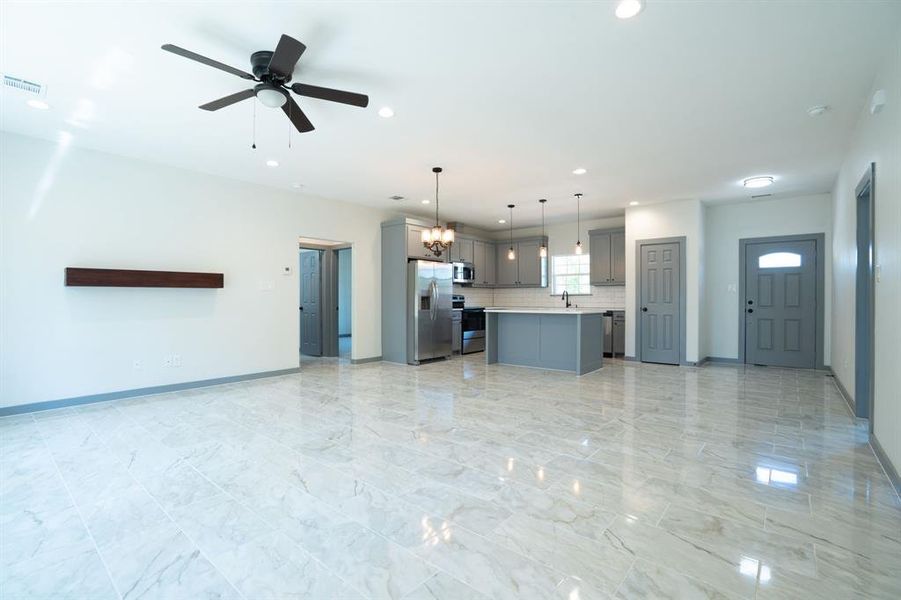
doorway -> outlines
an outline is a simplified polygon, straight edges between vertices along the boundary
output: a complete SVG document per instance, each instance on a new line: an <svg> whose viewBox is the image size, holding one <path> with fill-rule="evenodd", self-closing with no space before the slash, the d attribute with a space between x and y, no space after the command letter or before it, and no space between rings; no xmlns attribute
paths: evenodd
<svg viewBox="0 0 901 600"><path fill-rule="evenodd" d="M299 349L301 357L332 357L351 358L352 338L352 248L349 243L303 237L299 243L298 271L299 293Z"/></svg>
<svg viewBox="0 0 901 600"><path fill-rule="evenodd" d="M637 336L638 359L643 362L677 365L685 362L685 287L683 278L685 270L685 237L643 240L637 241L638 283L637 289L638 301Z"/></svg>
<svg viewBox="0 0 901 600"><path fill-rule="evenodd" d="M857 243L855 334L855 375L854 412L857 417L868 418L871 433L873 429L874 332L874 218L875 214L874 199L875 163L871 163L856 189Z"/></svg>
<svg viewBox="0 0 901 600"><path fill-rule="evenodd" d="M748 364L792 368L823 369L823 348L824 260L821 255L824 248L824 234L809 234L745 239L740 240L740 272L739 361Z"/></svg>

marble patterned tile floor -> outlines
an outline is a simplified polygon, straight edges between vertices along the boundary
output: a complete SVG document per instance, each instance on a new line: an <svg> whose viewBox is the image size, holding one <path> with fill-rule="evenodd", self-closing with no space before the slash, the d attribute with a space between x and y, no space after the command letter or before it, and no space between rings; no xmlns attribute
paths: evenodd
<svg viewBox="0 0 901 600"><path fill-rule="evenodd" d="M868 445L866 427L852 420L831 378L822 373L728 366L682 368L611 361L601 370L583 377L483 363L481 354L417 367L380 363L353 365L342 359L305 360L300 374L0 419L0 599L388 598L397 599L560 598L901 598L901 503Z"/></svg>

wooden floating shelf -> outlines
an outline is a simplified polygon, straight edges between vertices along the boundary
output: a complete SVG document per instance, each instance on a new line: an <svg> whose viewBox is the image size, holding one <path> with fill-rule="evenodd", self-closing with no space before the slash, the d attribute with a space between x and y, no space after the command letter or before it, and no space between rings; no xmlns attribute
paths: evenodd
<svg viewBox="0 0 901 600"><path fill-rule="evenodd" d="M179 272L165 271L108 269L66 267L65 272L65 286L118 287L186 288L224 288L224 277L222 273Z"/></svg>

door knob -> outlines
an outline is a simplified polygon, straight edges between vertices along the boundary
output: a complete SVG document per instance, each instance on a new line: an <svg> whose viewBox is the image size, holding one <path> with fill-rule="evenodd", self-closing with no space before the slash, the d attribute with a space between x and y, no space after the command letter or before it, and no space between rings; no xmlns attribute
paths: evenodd
<svg viewBox="0 0 901 600"><path fill-rule="evenodd" d="M647 312L648 310L648 308L646 307L642 307L641 310L643 312Z"/></svg>

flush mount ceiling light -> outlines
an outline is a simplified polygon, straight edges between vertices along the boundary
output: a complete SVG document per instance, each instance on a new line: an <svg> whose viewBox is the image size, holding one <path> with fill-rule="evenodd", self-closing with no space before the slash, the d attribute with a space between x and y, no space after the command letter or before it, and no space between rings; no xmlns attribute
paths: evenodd
<svg viewBox="0 0 901 600"><path fill-rule="evenodd" d="M499 219L498 222L500 224L506 224L506 219Z"/></svg>
<svg viewBox="0 0 901 600"><path fill-rule="evenodd" d="M587 169L583 168L580 167L573 170L572 173L575 175L582 175L586 173L587 173Z"/></svg>
<svg viewBox="0 0 901 600"><path fill-rule="evenodd" d="M279 162L275 160L271 159L266 161L266 166L273 168L277 167L279 166Z"/></svg>
<svg viewBox="0 0 901 600"><path fill-rule="evenodd" d="M539 249L539 258L546 258L548 254L547 244L545 240L545 205L547 201L546 199L540 199L539 202L541 207L542 229L542 240Z"/></svg>
<svg viewBox="0 0 901 600"><path fill-rule="evenodd" d="M29 99L26 103L29 107L40 110L45 110L49 109L49 104L43 101L36 99Z"/></svg>
<svg viewBox="0 0 901 600"><path fill-rule="evenodd" d="M628 204L631 206L635 206L639 205L639 202L637 201L632 201Z"/></svg>
<svg viewBox="0 0 901 600"><path fill-rule="evenodd" d="M754 177L748 178L743 181L743 186L747 188L759 188L766 187L770 185L774 182L774 177L770 176L758 176Z"/></svg>
<svg viewBox="0 0 901 600"><path fill-rule="evenodd" d="M431 171L435 173L436 183L436 191L435 196L436 200L435 221L435 225L430 229L423 230L421 238L424 246L433 253L436 257L440 257L445 250L449 250L454 242L455 234L454 230L440 225L439 218L439 174L444 170L440 167L435 167Z"/></svg>
<svg viewBox="0 0 901 600"><path fill-rule="evenodd" d="M515 205L513 204L507 204L508 208L510 212L509 223L509 228L510 244L507 255L508 260L516 260L516 254L514 249L513 240L513 221L512 212Z"/></svg>
<svg viewBox="0 0 901 600"><path fill-rule="evenodd" d="M576 193L575 196L577 200L577 242L574 250L576 255L579 255L583 254L583 250L580 239L580 204L581 198L583 194L579 193Z"/></svg>
<svg viewBox="0 0 901 600"><path fill-rule="evenodd" d="M621 19L628 19L636 16L644 9L644 0L620 0L616 7L615 12L616 16Z"/></svg>
<svg viewBox="0 0 901 600"><path fill-rule="evenodd" d="M386 106L379 109L378 115L383 118L392 118L395 114L391 107Z"/></svg>

